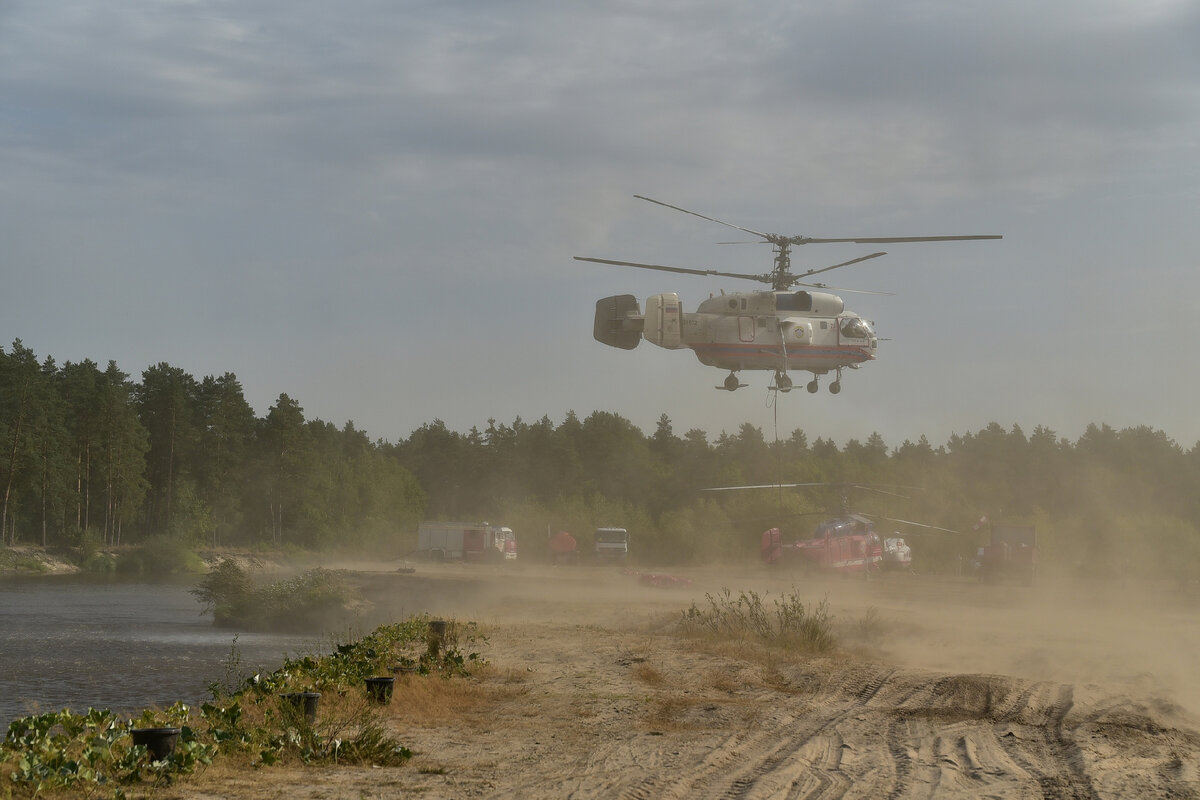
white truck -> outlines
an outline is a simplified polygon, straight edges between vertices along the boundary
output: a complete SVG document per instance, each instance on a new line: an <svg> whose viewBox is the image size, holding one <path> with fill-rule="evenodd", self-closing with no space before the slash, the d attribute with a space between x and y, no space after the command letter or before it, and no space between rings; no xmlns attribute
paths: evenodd
<svg viewBox="0 0 1200 800"><path fill-rule="evenodd" d="M598 561L617 562L623 562L627 560L628 552L628 533L625 528L609 527L600 527L595 530L594 536L595 556Z"/></svg>
<svg viewBox="0 0 1200 800"><path fill-rule="evenodd" d="M517 543L511 528L483 523L441 522L424 522L419 525L418 534L417 555L433 561L464 561L471 562L511 560L517 558Z"/></svg>

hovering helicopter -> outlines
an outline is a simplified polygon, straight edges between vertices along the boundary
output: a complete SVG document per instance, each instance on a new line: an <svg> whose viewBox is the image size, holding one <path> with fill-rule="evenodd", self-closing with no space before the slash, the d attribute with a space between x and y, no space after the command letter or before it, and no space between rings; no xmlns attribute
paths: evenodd
<svg viewBox="0 0 1200 800"><path fill-rule="evenodd" d="M818 390L818 376L836 371L836 379L828 385L832 394L840 393L843 368L854 368L875 358L878 341L872 323L846 308L842 298L828 291L807 291L812 289L882 294L891 293L837 288L808 280L819 274L886 255L880 251L823 268L791 273L791 246L815 243L854 243L865 244L1000 239L999 235L844 238L820 238L763 233L639 195L634 197L751 234L774 246L773 270L764 274L747 274L575 256L580 261L688 274L737 278L767 283L772 289L710 296L694 313L683 312L677 293L663 293L647 298L645 314L632 294L616 295L596 302L593 338L610 346L631 351L644 338L665 349L691 348L703 364L730 371L723 384L715 388L733 391L749 384L740 383L737 373L742 370L774 370L773 390L789 392L793 385L788 370L812 372L813 377L806 387L811 394ZM793 292L797 285L808 288Z"/></svg>
<svg viewBox="0 0 1200 800"><path fill-rule="evenodd" d="M883 520L945 533L959 533L952 529L880 515L850 511L848 492L853 489L901 498L907 497L891 489L919 490L915 487L853 483L794 483L710 488L704 491L725 491L814 487L832 487L840 490L841 506L837 513L810 512L827 518L817 524L811 536L791 542L784 542L782 528L774 527L762 532L760 554L766 565L793 563L825 571L851 573L869 573L880 570L908 570L911 566L911 550L898 532L894 536L881 535L875 528L875 520Z"/></svg>

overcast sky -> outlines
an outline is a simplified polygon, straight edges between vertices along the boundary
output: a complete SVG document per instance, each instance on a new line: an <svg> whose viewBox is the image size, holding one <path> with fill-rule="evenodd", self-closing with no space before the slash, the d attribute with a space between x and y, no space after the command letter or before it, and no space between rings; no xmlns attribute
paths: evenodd
<svg viewBox="0 0 1200 800"><path fill-rule="evenodd" d="M146 366L165 361L198 377L235 372L260 417L285 392L315 417L395 442L437 418L453 429L612 410L650 432L665 413L676 431L736 432L743 423L843 442L879 431L891 447L924 434L936 445L989 424L1049 427L1074 440L1090 422L1159 428L1188 449L1200 440L1197 310L1200 288L1200 2L1171 0L726 2L661 0L431 2L268 0L0 0L0 345L19 338L41 357L116 363L137 380ZM711 292L753 290L757 285L575 262L574 255L760 273L772 266L769 245L721 246L735 231L633 198L639 193L756 230L821 237L1003 234L1003 241L886 245L889 255L827 276L833 285L897 293L844 295L848 306L877 324L879 359L844 377L842 394L793 392L772 405L769 372L744 372L738 393L715 391L726 373L648 343L628 353L592 340L594 301L609 294L677 292L690 311ZM843 244L796 248L794 268L824 267L877 249Z"/></svg>

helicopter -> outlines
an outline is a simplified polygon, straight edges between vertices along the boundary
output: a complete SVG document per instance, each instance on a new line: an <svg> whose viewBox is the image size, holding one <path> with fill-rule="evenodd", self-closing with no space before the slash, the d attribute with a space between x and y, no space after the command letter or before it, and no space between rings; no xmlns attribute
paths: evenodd
<svg viewBox="0 0 1200 800"><path fill-rule="evenodd" d="M840 393L843 368L855 369L876 357L878 340L872 323L846 308L842 298L828 290L886 295L890 293L832 287L812 280L815 275L887 255L877 252L822 268L796 273L791 272L791 247L817 243L850 243L865 244L1000 239L999 235L844 238L820 238L764 233L640 195L633 197L748 233L774 246L774 267L766 274L748 274L576 256L579 261L695 275L745 279L768 284L771 289L709 296L694 313L683 312L677 293L663 293L647 298L644 313L633 294L616 295L596 301L593 338L607 345L628 351L637 347L643 338L665 349L691 348L701 363L730 372L718 389L733 391L748 385L739 381L740 370L775 370L771 390L789 392L793 386L789 371L807 371L814 375L806 387L811 394L818 391L818 377L834 371L837 375L828 388L832 394Z"/></svg>
<svg viewBox="0 0 1200 800"><path fill-rule="evenodd" d="M862 573L871 574L880 570L907 571L911 568L911 550L898 531L890 536L878 532L875 527L876 521L888 521L944 533L960 533L953 529L876 514L850 511L849 490L857 490L900 498L908 497L893 490L907 490L920 491L919 487L857 483L825 483L817 482L708 488L709 492L767 489L830 487L840 490L840 509L836 512L805 512L795 516L820 516L824 517L815 527L811 536L791 542L784 542L782 528L774 526L761 534L760 556L768 566L789 563L797 563L807 568L839 573Z"/></svg>

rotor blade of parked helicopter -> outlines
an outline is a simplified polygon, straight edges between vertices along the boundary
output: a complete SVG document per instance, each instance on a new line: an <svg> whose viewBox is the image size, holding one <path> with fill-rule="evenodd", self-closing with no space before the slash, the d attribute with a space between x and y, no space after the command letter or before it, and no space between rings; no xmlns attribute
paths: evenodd
<svg viewBox="0 0 1200 800"><path fill-rule="evenodd" d="M910 521L892 517L881 516L881 518L887 520L913 526L925 528L942 532L961 534L961 531L945 528L938 526Z"/></svg>
<svg viewBox="0 0 1200 800"><path fill-rule="evenodd" d="M739 486L713 487L706 488L701 491L727 491L753 489L770 489L791 488L815 486L827 486L830 484L822 483L790 483L786 484L753 485Z"/></svg>
<svg viewBox="0 0 1200 800"><path fill-rule="evenodd" d="M796 236L786 239L789 243L799 245L811 243L895 243L918 242L951 241L1002 239L1003 235L956 235L953 236L884 237L852 238L817 238L802 236Z"/></svg>
<svg viewBox="0 0 1200 800"><path fill-rule="evenodd" d="M730 223L660 201L647 197L639 195L634 195L635 198L644 200L650 202L710 221L758 236L768 240L772 239L771 235Z"/></svg>
<svg viewBox="0 0 1200 800"><path fill-rule="evenodd" d="M859 489L880 494L906 499L911 499L908 495L900 494L899 493L885 490L876 486L861 484L850 484L849 488ZM912 490L920 490L919 487L912 487L901 486L889 488L898 488Z"/></svg>
<svg viewBox="0 0 1200 800"><path fill-rule="evenodd" d="M678 273L708 276L716 276L746 279L769 283L772 278L768 275L759 275L725 272L713 270L704 270L658 265L576 256L574 260L597 263L648 269Z"/></svg>
<svg viewBox="0 0 1200 800"><path fill-rule="evenodd" d="M899 489L913 491L924 491L923 487L903 485L851 483L827 482L805 482L803 483L783 483L759 485L712 487L702 489L702 491L724 491L750 489L768 489L812 487L843 488L860 489L882 494L908 499L908 496L893 492L884 489Z"/></svg>

